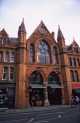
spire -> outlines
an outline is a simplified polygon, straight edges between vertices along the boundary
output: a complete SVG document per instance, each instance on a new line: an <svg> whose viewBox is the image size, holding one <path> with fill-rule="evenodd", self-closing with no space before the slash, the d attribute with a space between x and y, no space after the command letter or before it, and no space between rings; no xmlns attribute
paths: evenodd
<svg viewBox="0 0 80 123"><path fill-rule="evenodd" d="M18 32L21 32L26 33L26 30L24 22L24 17L22 20L21 26L20 24Z"/></svg>
<svg viewBox="0 0 80 123"><path fill-rule="evenodd" d="M64 37L59 25L58 26L58 31L57 40L59 41L63 39L64 41Z"/></svg>

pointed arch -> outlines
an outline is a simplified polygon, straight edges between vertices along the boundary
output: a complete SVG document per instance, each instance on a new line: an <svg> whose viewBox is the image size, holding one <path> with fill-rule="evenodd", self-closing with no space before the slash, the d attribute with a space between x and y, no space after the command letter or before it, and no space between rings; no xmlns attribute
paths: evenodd
<svg viewBox="0 0 80 123"><path fill-rule="evenodd" d="M34 71L34 73L33 71L29 78L30 84L43 84L43 78L42 74L38 71Z"/></svg>
<svg viewBox="0 0 80 123"><path fill-rule="evenodd" d="M48 84L56 84L60 85L60 79L58 75L59 74L54 73L56 72L51 72L48 77Z"/></svg>

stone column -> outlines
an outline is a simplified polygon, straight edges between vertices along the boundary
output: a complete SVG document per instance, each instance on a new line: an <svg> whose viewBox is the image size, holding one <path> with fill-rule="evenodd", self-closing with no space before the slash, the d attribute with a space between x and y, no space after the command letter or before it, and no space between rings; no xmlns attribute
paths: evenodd
<svg viewBox="0 0 80 123"><path fill-rule="evenodd" d="M66 104L65 103L64 92L64 86L62 77L61 73L59 73L59 77L61 85L61 89L62 101L62 105Z"/></svg>
<svg viewBox="0 0 80 123"><path fill-rule="evenodd" d="M48 94L47 83L48 82L43 83L45 84L44 87L44 106L49 106Z"/></svg>

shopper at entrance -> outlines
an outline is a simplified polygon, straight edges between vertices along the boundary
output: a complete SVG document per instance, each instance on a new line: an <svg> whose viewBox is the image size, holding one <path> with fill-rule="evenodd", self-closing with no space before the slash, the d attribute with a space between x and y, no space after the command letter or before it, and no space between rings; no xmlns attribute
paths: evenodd
<svg viewBox="0 0 80 123"><path fill-rule="evenodd" d="M78 96L72 96L71 103L71 105L78 105L80 102L80 100Z"/></svg>
<svg viewBox="0 0 80 123"><path fill-rule="evenodd" d="M75 96L76 104L79 104L80 102L80 100L78 96Z"/></svg>
<svg viewBox="0 0 80 123"><path fill-rule="evenodd" d="M71 105L75 105L76 104L75 99L74 95L73 97L72 95L71 101Z"/></svg>

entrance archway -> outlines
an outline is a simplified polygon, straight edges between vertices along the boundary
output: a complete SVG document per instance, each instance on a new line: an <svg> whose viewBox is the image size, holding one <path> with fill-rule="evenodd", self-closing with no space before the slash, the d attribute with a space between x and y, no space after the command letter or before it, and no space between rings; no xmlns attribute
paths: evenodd
<svg viewBox="0 0 80 123"><path fill-rule="evenodd" d="M48 79L48 97L50 105L55 105L62 104L62 99L61 86L60 80L58 75L54 72L53 72L49 74Z"/></svg>
<svg viewBox="0 0 80 123"><path fill-rule="evenodd" d="M38 71L34 71L31 75L29 79L29 101L31 106L42 106L44 103L44 94L43 91L44 93L43 88L43 78L40 72Z"/></svg>

